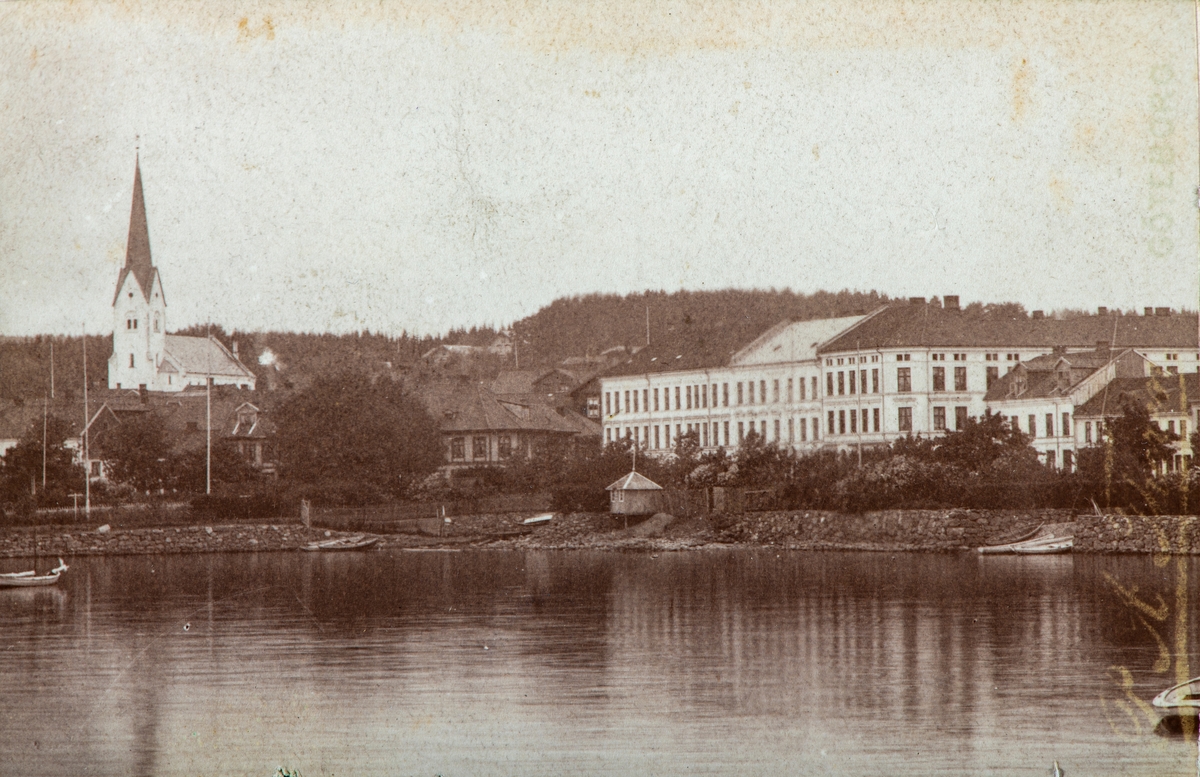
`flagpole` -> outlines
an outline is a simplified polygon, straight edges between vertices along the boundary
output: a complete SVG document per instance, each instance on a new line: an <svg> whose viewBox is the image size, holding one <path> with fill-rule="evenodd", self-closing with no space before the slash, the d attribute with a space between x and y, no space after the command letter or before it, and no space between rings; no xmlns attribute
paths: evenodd
<svg viewBox="0 0 1200 777"><path fill-rule="evenodd" d="M83 361L84 383L84 425L82 439L84 457L85 479L85 518L90 519L90 474L89 433L88 427L89 423L88 388L86 342L86 329L83 333Z"/></svg>

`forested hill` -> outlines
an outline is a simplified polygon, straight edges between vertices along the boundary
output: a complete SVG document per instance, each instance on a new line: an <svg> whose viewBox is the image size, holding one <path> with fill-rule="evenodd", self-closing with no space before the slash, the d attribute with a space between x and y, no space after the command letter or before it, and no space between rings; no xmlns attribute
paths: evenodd
<svg viewBox="0 0 1200 777"><path fill-rule="evenodd" d="M737 350L774 325L786 319L802 320L867 313L889 300L884 294L845 291L799 294L789 290L728 290L712 291L649 292L629 295L591 295L560 299L512 326L523 366L550 366L572 356L596 355L613 346L639 347L647 344L647 315L650 341L656 345L679 344L725 354Z"/></svg>

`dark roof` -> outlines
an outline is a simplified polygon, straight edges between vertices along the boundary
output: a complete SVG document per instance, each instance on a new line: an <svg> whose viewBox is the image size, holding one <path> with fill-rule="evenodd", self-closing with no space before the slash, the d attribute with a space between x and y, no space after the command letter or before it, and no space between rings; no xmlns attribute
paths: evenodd
<svg viewBox="0 0 1200 777"><path fill-rule="evenodd" d="M1006 399L1024 399L1061 396L1066 396L1074 386L1103 367L1119 355L1133 352L1127 351L1120 353L1105 350L1084 352L1045 354L1020 363L993 383L985 395L985 401L1002 401ZM1058 370L1061 364L1069 374L1065 387L1058 381ZM1024 390L1019 394L1010 394L1011 386L1024 378Z"/></svg>
<svg viewBox="0 0 1200 777"><path fill-rule="evenodd" d="M466 380L448 380L424 384L415 390L443 433L486 431L522 431L569 435L580 434L578 425L566 419L559 411L529 395L512 395L498 396L483 386Z"/></svg>
<svg viewBox="0 0 1200 777"><path fill-rule="evenodd" d="M140 171L140 157L135 164L135 175L125 264L118 278L113 304L116 305L116 297L129 273L133 273L146 300L149 301L154 278L157 272L152 262L146 213Z"/></svg>
<svg viewBox="0 0 1200 777"><path fill-rule="evenodd" d="M1200 401L1200 374L1190 373L1179 375L1167 373L1151 377L1129 378L1118 378L1110 382L1107 387L1075 410L1076 417L1111 417L1121 415L1124 398L1129 397L1150 408L1151 413L1160 412L1188 412L1180 408L1180 396L1181 388L1186 396L1188 404L1192 405Z"/></svg>
<svg viewBox="0 0 1200 777"><path fill-rule="evenodd" d="M1120 347L1197 349L1200 344L1197 315L1193 314L1150 316L1092 315L1061 319L1023 317L1003 317L944 308L931 303L892 303L818 348L820 353L841 352L863 349L899 348L1007 347L1048 349L1054 347L1091 348L1101 341Z"/></svg>

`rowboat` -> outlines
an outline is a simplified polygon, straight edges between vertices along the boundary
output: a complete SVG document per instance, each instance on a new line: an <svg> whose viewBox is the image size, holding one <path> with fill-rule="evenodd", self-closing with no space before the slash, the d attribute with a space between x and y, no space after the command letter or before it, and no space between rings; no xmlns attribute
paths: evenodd
<svg viewBox="0 0 1200 777"><path fill-rule="evenodd" d="M307 551L342 551L364 549L372 546L379 542L380 537L367 537L363 535L357 535L319 542L309 543L300 549Z"/></svg>
<svg viewBox="0 0 1200 777"><path fill-rule="evenodd" d="M66 571L68 567L60 557L58 566L53 569L47 574L39 575L34 571L0 574L0 587L28 587L53 585L57 582L62 572Z"/></svg>
<svg viewBox="0 0 1200 777"><path fill-rule="evenodd" d="M1155 697L1151 703L1156 708L1174 711L1178 714L1184 714L1195 716L1200 708L1200 677L1197 677L1164 690Z"/></svg>
<svg viewBox="0 0 1200 777"><path fill-rule="evenodd" d="M980 554L1000 554L1037 555L1063 553L1070 551L1073 547L1073 536L1046 535L1000 546L991 546L976 548Z"/></svg>

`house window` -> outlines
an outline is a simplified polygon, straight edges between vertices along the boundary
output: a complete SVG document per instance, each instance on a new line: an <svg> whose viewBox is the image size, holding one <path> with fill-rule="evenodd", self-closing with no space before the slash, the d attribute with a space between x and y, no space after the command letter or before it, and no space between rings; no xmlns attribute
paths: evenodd
<svg viewBox="0 0 1200 777"><path fill-rule="evenodd" d="M944 431L946 428L946 408L942 406L935 406L933 409L933 427L935 431Z"/></svg>
<svg viewBox="0 0 1200 777"><path fill-rule="evenodd" d="M1175 420L1168 420L1167 425L1167 431L1171 434L1175 433Z"/></svg>
<svg viewBox="0 0 1200 777"><path fill-rule="evenodd" d="M465 438L461 437L453 437L450 444L451 450L451 456L452 460L461 460L465 459Z"/></svg>
<svg viewBox="0 0 1200 777"><path fill-rule="evenodd" d="M903 368L897 368L897 391L900 393L907 393L911 392L911 368L905 367Z"/></svg>
<svg viewBox="0 0 1200 777"><path fill-rule="evenodd" d="M745 437L744 426L744 422L738 422L738 441L739 445L743 442Z"/></svg>
<svg viewBox="0 0 1200 777"><path fill-rule="evenodd" d="M837 391L838 395L844 395L846 386L845 379L845 375L843 371L839 371L837 374Z"/></svg>
<svg viewBox="0 0 1200 777"><path fill-rule="evenodd" d="M1054 437L1054 417L1052 413L1047 413L1045 416L1045 437Z"/></svg>
<svg viewBox="0 0 1200 777"><path fill-rule="evenodd" d="M767 385L766 380L761 380L759 386L759 402L763 404L767 404Z"/></svg>
<svg viewBox="0 0 1200 777"><path fill-rule="evenodd" d="M699 394L701 401L701 407L706 408L708 407L708 393L704 390L705 386L697 386L696 389Z"/></svg>
<svg viewBox="0 0 1200 777"><path fill-rule="evenodd" d="M774 438L777 442L781 440L781 422L778 418L774 422Z"/></svg>
<svg viewBox="0 0 1200 777"><path fill-rule="evenodd" d="M489 450L488 439L486 436L475 436L473 439L473 449L472 458L477 459L487 459Z"/></svg>
<svg viewBox="0 0 1200 777"><path fill-rule="evenodd" d="M998 361L999 353L985 353L985 361Z"/></svg>
<svg viewBox="0 0 1200 777"><path fill-rule="evenodd" d="M693 405L692 387L690 385L685 387L685 391L686 409L692 409Z"/></svg>
<svg viewBox="0 0 1200 777"><path fill-rule="evenodd" d="M605 392L604 398L605 406L605 415L612 415L611 396L610 392Z"/></svg>
<svg viewBox="0 0 1200 777"><path fill-rule="evenodd" d="M129 365L130 369L135 367L134 354L131 353L129 356Z"/></svg>
<svg viewBox="0 0 1200 777"><path fill-rule="evenodd" d="M800 441L803 442L807 442L807 434L808 424L806 418L801 418L799 423Z"/></svg>
<svg viewBox="0 0 1200 777"><path fill-rule="evenodd" d="M153 329L155 333L161 332L161 323L159 314L155 313L153 321Z"/></svg>
<svg viewBox="0 0 1200 777"><path fill-rule="evenodd" d="M1084 440L1086 444L1090 444L1092 441L1092 426L1091 422L1085 422L1084 427Z"/></svg>
<svg viewBox="0 0 1200 777"><path fill-rule="evenodd" d="M729 383L722 383L722 405L727 407L729 404Z"/></svg>
<svg viewBox="0 0 1200 777"><path fill-rule="evenodd" d="M656 412L660 410L659 389L655 388L653 391L653 408Z"/></svg>
<svg viewBox="0 0 1200 777"><path fill-rule="evenodd" d="M818 417L813 417L811 420L812 435L812 439L816 441L820 439L819 428L819 421Z"/></svg>
<svg viewBox="0 0 1200 777"><path fill-rule="evenodd" d="M612 429L607 427L605 430L605 443L612 443L612 433L611 435Z"/></svg>
<svg viewBox="0 0 1200 777"><path fill-rule="evenodd" d="M961 431L966 428L968 417L968 407L964 406L955 406L955 431Z"/></svg>
<svg viewBox="0 0 1200 777"><path fill-rule="evenodd" d="M643 428L642 442L645 447L649 447L650 439L650 426L648 425Z"/></svg>
<svg viewBox="0 0 1200 777"><path fill-rule="evenodd" d="M934 391L945 391L945 367L934 367L932 370L932 386Z"/></svg>
<svg viewBox="0 0 1200 777"><path fill-rule="evenodd" d="M877 368L871 370L871 393L879 393L879 371Z"/></svg>
<svg viewBox="0 0 1200 777"><path fill-rule="evenodd" d="M723 422L723 437L726 445L730 445L730 422L726 421L727 422Z"/></svg>
<svg viewBox="0 0 1200 777"><path fill-rule="evenodd" d="M675 409L677 410L681 409L682 405L681 400L681 388L677 386L674 389L674 401Z"/></svg>
<svg viewBox="0 0 1200 777"><path fill-rule="evenodd" d="M649 395L649 389L643 389L642 394L642 406L646 412L650 412Z"/></svg>
<svg viewBox="0 0 1200 777"><path fill-rule="evenodd" d="M630 412L632 407L630 393L630 391L624 391L624 405L627 412ZM633 392L635 397L637 392Z"/></svg>
<svg viewBox="0 0 1200 777"><path fill-rule="evenodd" d="M855 410L851 410L849 414L850 427L849 430L851 434L857 434L858 430L857 425L857 413Z"/></svg>
<svg viewBox="0 0 1200 777"><path fill-rule="evenodd" d="M1056 455L1055 451L1051 450L1046 452L1045 457L1046 462L1046 466L1051 469L1055 469L1056 465Z"/></svg>
<svg viewBox="0 0 1200 777"><path fill-rule="evenodd" d="M748 404L755 404L755 384L752 380L747 383L747 392Z"/></svg>
<svg viewBox="0 0 1200 777"><path fill-rule="evenodd" d="M777 404L780 400L780 381L777 379L773 379L773 402Z"/></svg>
<svg viewBox="0 0 1200 777"><path fill-rule="evenodd" d="M902 432L912 432L912 408L908 407L902 407L898 409L898 429Z"/></svg>
<svg viewBox="0 0 1200 777"><path fill-rule="evenodd" d="M798 381L799 395L799 401L806 401L806 381L801 377Z"/></svg>
<svg viewBox="0 0 1200 777"><path fill-rule="evenodd" d="M852 395L856 393L856 371L850 370L848 376L848 386L849 390L848 393Z"/></svg>
<svg viewBox="0 0 1200 777"><path fill-rule="evenodd" d="M826 374L826 396L834 396L833 381L833 374L834 373L830 372Z"/></svg>
<svg viewBox="0 0 1200 777"><path fill-rule="evenodd" d="M827 434L830 435L836 434L835 419L835 412L831 410L828 413L828 417Z"/></svg>
<svg viewBox="0 0 1200 777"><path fill-rule="evenodd" d="M874 408L872 412L873 416L873 431L877 433L880 432L880 408Z"/></svg>
<svg viewBox="0 0 1200 777"><path fill-rule="evenodd" d="M715 383L711 385L712 402L711 403L714 408L718 406L718 386Z"/></svg>
<svg viewBox="0 0 1200 777"><path fill-rule="evenodd" d="M512 453L512 438L508 435L500 435L498 438L498 454L500 459L507 459L511 457Z"/></svg>
<svg viewBox="0 0 1200 777"><path fill-rule="evenodd" d="M787 380L787 402L792 404L793 400L793 389L794 385L792 377Z"/></svg>
<svg viewBox="0 0 1200 777"><path fill-rule="evenodd" d="M967 391L967 367L954 367L954 387L955 391Z"/></svg>
<svg viewBox="0 0 1200 777"><path fill-rule="evenodd" d="M1073 470L1073 452L1069 450L1063 450L1063 468L1064 472L1069 473Z"/></svg>
<svg viewBox="0 0 1200 777"><path fill-rule="evenodd" d="M1036 437L1036 416L1031 413L1028 417L1028 434L1032 437Z"/></svg>
<svg viewBox="0 0 1200 777"><path fill-rule="evenodd" d="M986 369L986 388L990 389L993 384L999 377L998 367L988 366Z"/></svg>
<svg viewBox="0 0 1200 777"><path fill-rule="evenodd" d="M1060 431L1060 436L1071 436L1071 431L1070 414L1065 412L1062 415L1062 425Z"/></svg>
<svg viewBox="0 0 1200 777"><path fill-rule="evenodd" d="M896 354L896 361L901 362L906 362L911 360L911 354Z"/></svg>
<svg viewBox="0 0 1200 777"><path fill-rule="evenodd" d="M846 415L844 410L838 410L838 433L844 435L846 432Z"/></svg>
<svg viewBox="0 0 1200 777"><path fill-rule="evenodd" d="M663 425L664 443L664 448L670 449L671 445L671 432L670 425Z"/></svg>
<svg viewBox="0 0 1200 777"><path fill-rule="evenodd" d="M794 419L790 418L788 420L788 442L791 443L795 441L795 432Z"/></svg>

